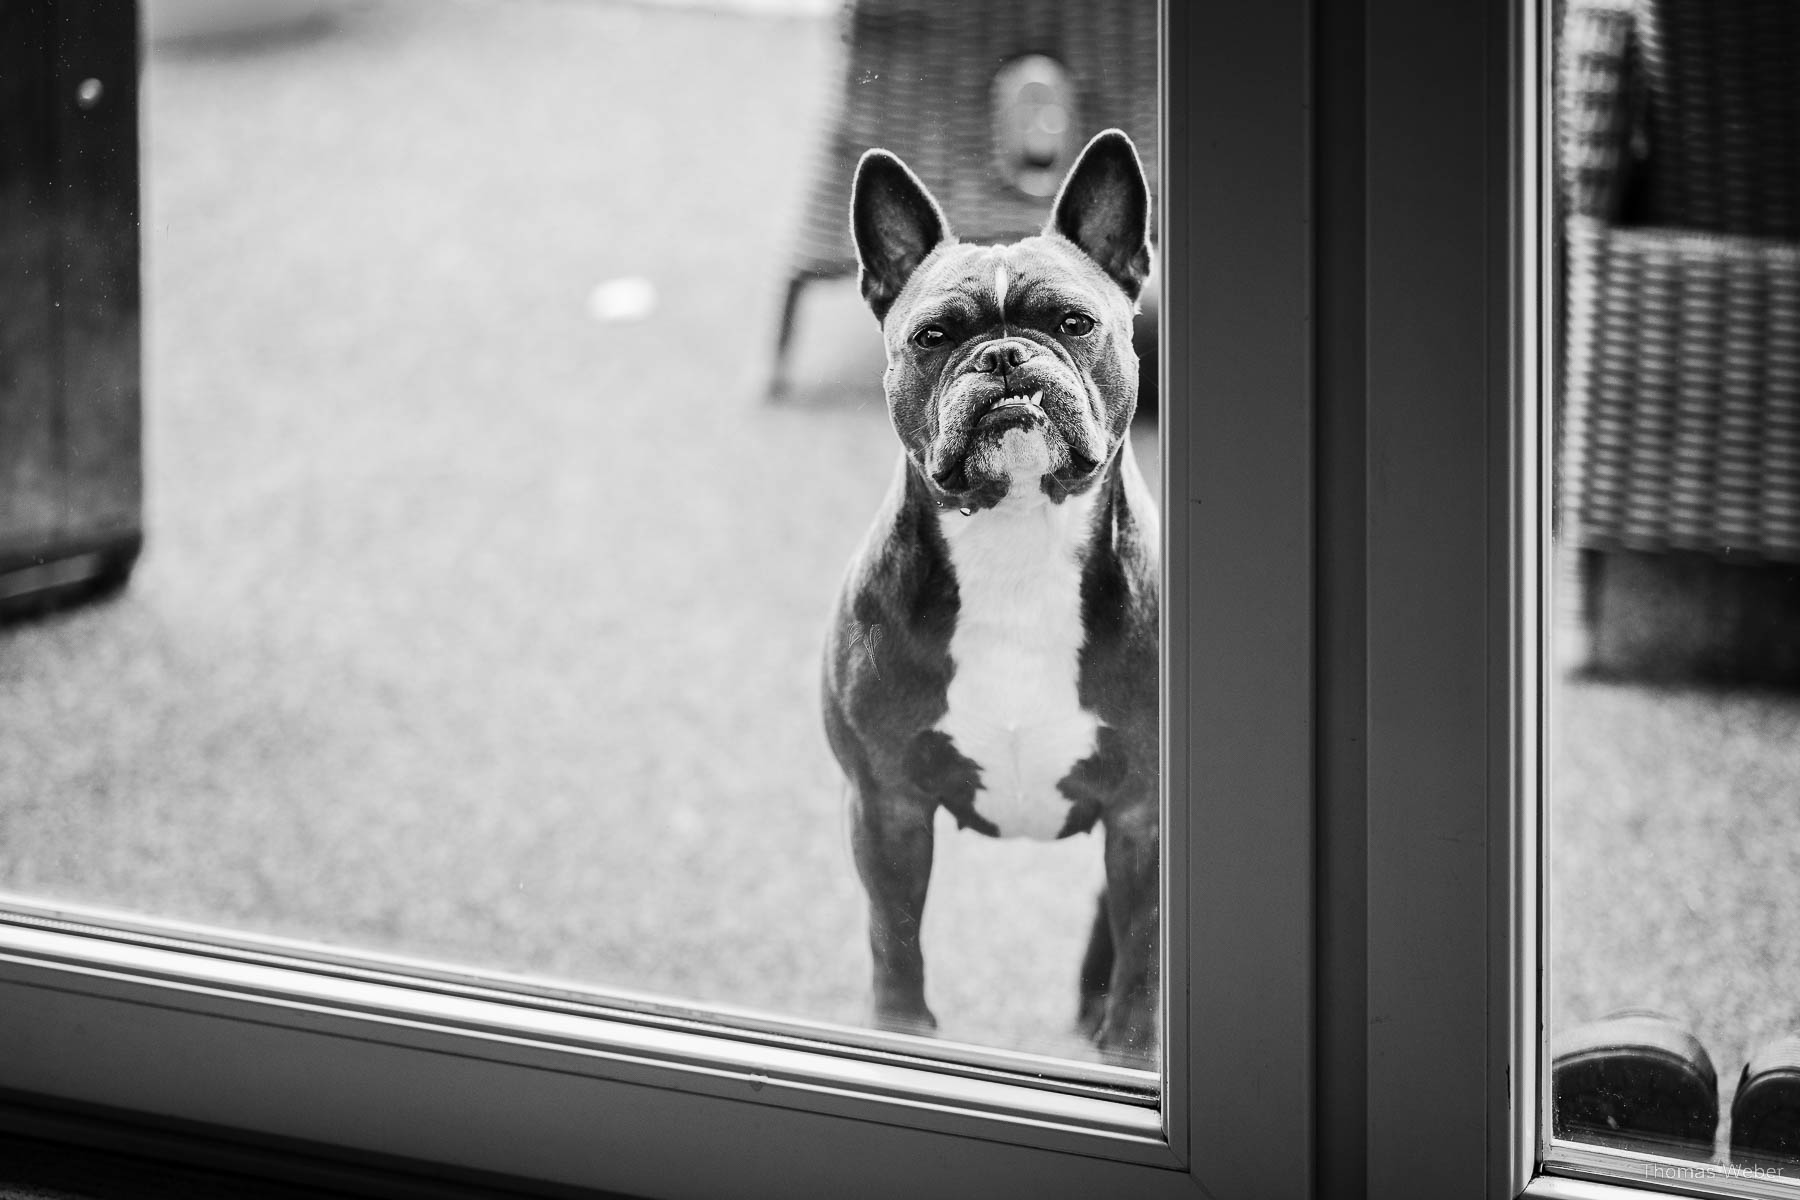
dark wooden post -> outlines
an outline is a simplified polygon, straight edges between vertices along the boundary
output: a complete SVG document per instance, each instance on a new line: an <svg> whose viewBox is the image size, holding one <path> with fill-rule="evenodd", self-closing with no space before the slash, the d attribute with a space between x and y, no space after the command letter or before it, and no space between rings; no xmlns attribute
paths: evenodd
<svg viewBox="0 0 1800 1200"><path fill-rule="evenodd" d="M0 619L117 586L127 578L142 541L137 22L134 0L0 0Z"/></svg>

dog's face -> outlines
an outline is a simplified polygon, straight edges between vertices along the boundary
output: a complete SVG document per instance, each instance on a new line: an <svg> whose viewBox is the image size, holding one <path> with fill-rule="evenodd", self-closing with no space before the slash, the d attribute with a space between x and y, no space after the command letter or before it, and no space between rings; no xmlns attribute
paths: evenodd
<svg viewBox="0 0 1800 1200"><path fill-rule="evenodd" d="M934 199L898 158L877 149L864 155L856 177L851 211L864 295L882 324L887 352L885 387L890 414L903 446L941 505L970 509L993 507L1006 499L1043 495L1054 501L1092 486L1125 437L1136 405L1138 365L1131 338L1133 317L1148 267L1148 189L1135 149L1123 133L1108 130L1091 141L1065 180L1044 233L1003 247L957 243Z"/></svg>

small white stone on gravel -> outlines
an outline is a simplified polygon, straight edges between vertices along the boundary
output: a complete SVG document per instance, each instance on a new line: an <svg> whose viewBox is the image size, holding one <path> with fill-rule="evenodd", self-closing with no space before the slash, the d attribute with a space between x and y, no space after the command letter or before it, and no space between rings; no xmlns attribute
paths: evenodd
<svg viewBox="0 0 1800 1200"><path fill-rule="evenodd" d="M588 311L595 320L605 323L616 323L642 320L653 313L657 304L657 293L654 284L644 277L628 276L603 281L594 287L588 298Z"/></svg>

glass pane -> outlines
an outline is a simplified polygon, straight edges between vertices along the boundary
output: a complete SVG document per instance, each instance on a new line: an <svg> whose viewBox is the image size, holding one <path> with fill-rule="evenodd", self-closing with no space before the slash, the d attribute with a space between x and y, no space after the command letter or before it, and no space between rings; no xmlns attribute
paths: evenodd
<svg viewBox="0 0 1800 1200"><path fill-rule="evenodd" d="M924 989L942 1040L1141 1068L1154 1044L1157 639L1155 326L1143 203L1157 181L1156 4L794 0L685 3L388 0L232 5L152 0L142 80L144 551L124 588L70 606L17 599L0 634L0 886L21 905L77 904L511 975L652 1003L865 1027L877 989L885 1027L920 1028L911 918L929 870ZM888 311L887 341L858 288L849 220L853 171L866 147L891 147L922 180L879 161L858 196L874 307ZM1037 233L1090 136L1114 126L1136 142L1100 142L1056 213L1067 238L1001 251L968 248ZM938 232L924 187L966 243L934 255ZM871 907L886 968L871 987Z"/></svg>
<svg viewBox="0 0 1800 1200"><path fill-rule="evenodd" d="M1555 32L1554 169L1556 212L1555 464L1547 740L1547 1008L1554 1136L1661 1159L1619 1159L1637 1177L1726 1189L1747 1181L1800 1180L1800 702L1800 92L1800 8L1743 0L1569 1Z"/></svg>

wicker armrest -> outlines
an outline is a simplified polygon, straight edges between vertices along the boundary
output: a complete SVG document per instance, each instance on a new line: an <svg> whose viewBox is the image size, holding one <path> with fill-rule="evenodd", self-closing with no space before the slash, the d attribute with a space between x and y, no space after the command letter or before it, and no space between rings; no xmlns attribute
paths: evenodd
<svg viewBox="0 0 1800 1200"><path fill-rule="evenodd" d="M1603 218L1617 218L1622 201L1630 151L1633 32L1633 15L1623 3L1600 0L1576 0L1567 11L1558 48L1556 122L1558 181L1568 213Z"/></svg>
<svg viewBox="0 0 1800 1200"><path fill-rule="evenodd" d="M1576 545L1594 549L1689 550L1740 560L1800 561L1800 243L1652 228L1616 228L1587 218L1569 222L1569 306L1562 455L1564 529Z"/></svg>

